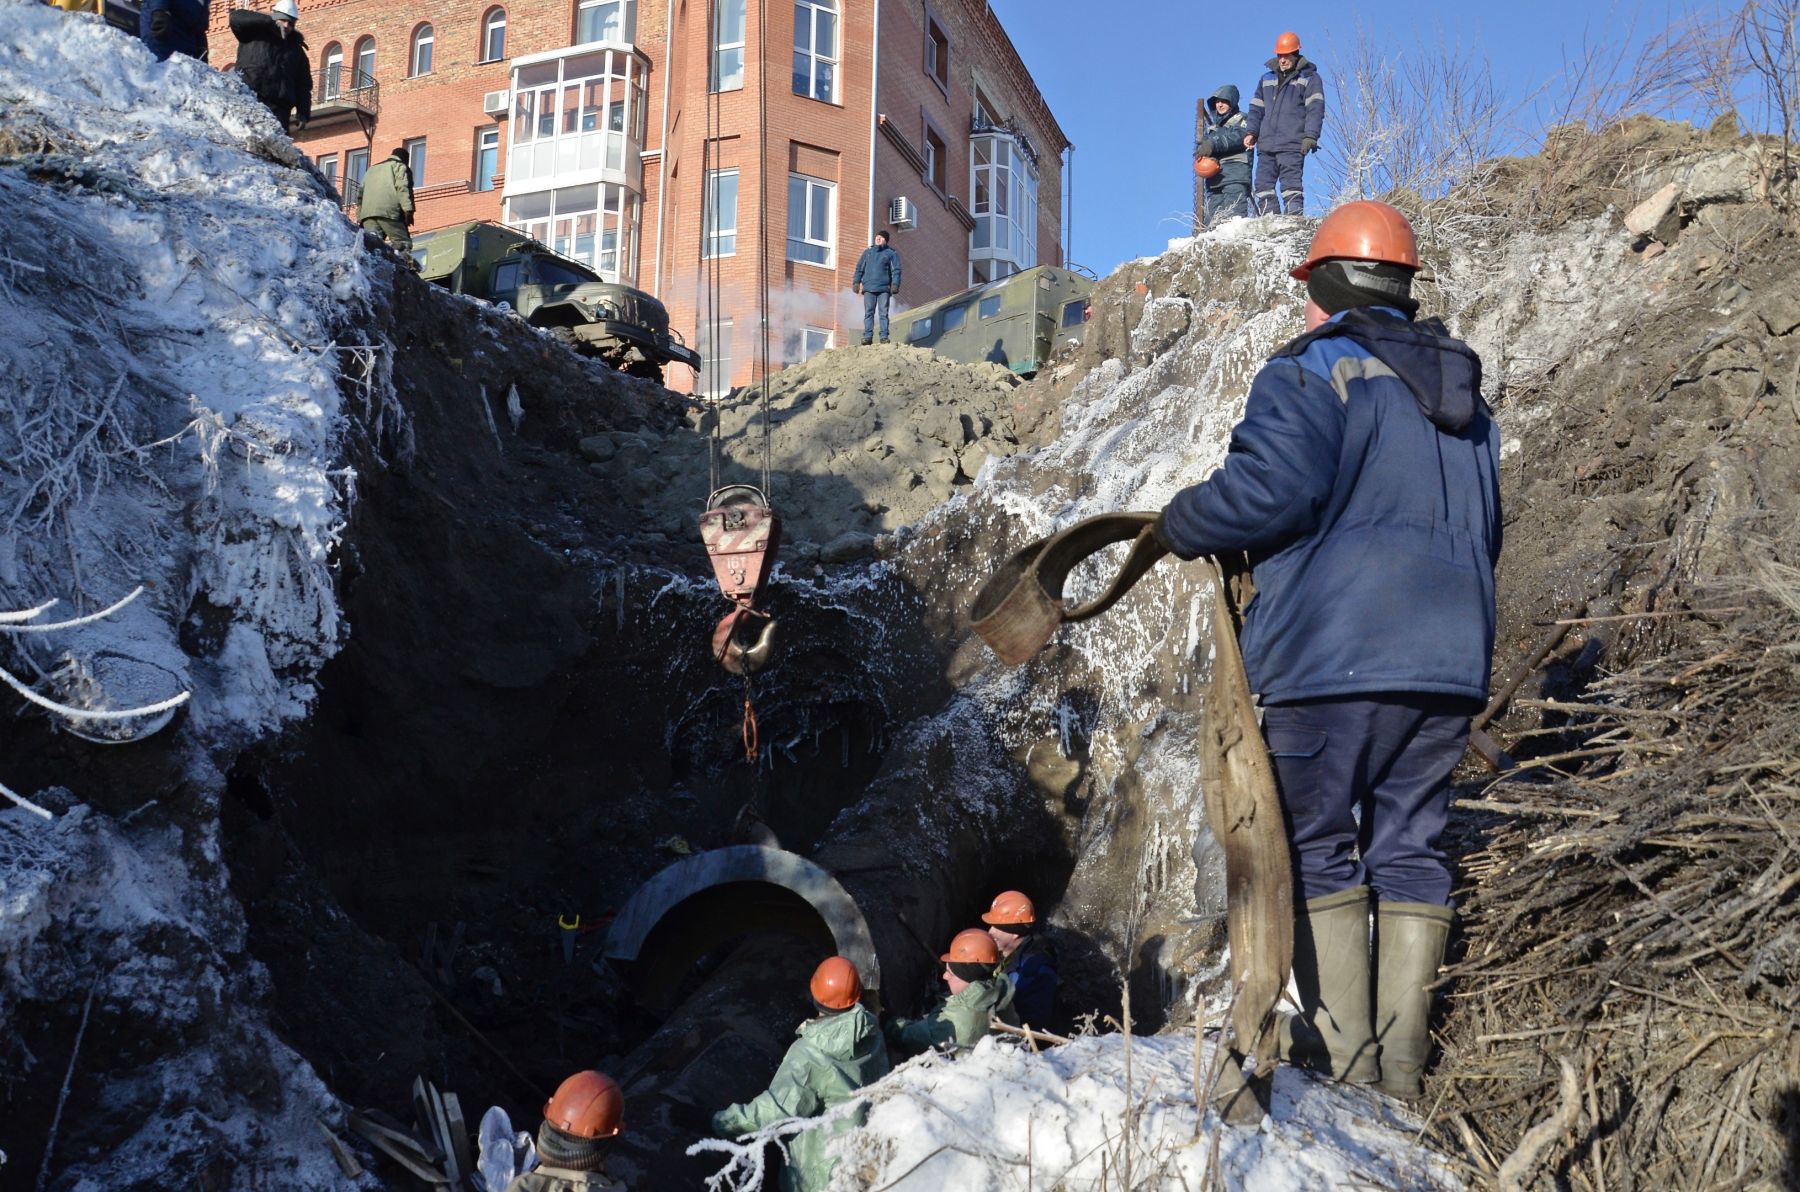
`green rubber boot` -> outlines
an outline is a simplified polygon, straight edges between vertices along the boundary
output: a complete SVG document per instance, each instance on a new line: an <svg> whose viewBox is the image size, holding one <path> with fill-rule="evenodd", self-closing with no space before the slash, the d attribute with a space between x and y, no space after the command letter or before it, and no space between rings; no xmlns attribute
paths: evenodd
<svg viewBox="0 0 1800 1192"><path fill-rule="evenodd" d="M1429 1021L1432 999L1429 986L1436 981L1444 956L1454 913L1447 907L1433 904L1379 902L1376 910L1376 1033L1380 1043L1380 1090L1403 1100L1414 1101L1423 1096L1422 1076L1430 1050Z"/></svg>
<svg viewBox="0 0 1800 1192"><path fill-rule="evenodd" d="M1340 1081L1363 1084L1374 1083L1380 1075L1370 1005L1369 888L1360 886L1307 901L1296 917L1293 970L1303 1012L1281 1019L1280 1053L1291 1062L1326 1074Z"/></svg>

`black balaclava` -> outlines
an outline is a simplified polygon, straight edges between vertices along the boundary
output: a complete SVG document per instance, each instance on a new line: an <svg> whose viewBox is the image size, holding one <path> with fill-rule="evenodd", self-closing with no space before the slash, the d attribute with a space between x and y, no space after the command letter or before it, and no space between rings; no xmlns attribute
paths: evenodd
<svg viewBox="0 0 1800 1192"><path fill-rule="evenodd" d="M545 1165L571 1170L584 1171L602 1170L605 1163L610 1139L586 1139L565 1131L545 1120L538 1131L538 1151Z"/></svg>
<svg viewBox="0 0 1800 1192"><path fill-rule="evenodd" d="M1376 262L1332 260L1313 267L1307 280L1307 290L1311 300L1330 315L1355 307L1386 306L1400 310L1410 319L1417 315L1419 303L1411 297L1410 289L1414 271L1403 266Z"/></svg>
<svg viewBox="0 0 1800 1192"><path fill-rule="evenodd" d="M995 976L995 966L974 962L948 962L949 971L962 980L972 983L988 980Z"/></svg>

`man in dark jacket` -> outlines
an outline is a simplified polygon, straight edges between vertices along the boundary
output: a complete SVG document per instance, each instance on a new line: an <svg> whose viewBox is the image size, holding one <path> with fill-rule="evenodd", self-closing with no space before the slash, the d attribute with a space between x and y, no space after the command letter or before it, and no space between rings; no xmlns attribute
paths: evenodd
<svg viewBox="0 0 1800 1192"><path fill-rule="evenodd" d="M1056 1001L1060 981L1055 948L1042 932L1031 899L1021 891L1007 890L998 895L981 917L1001 956L1001 972L1014 988L1012 1006L1023 1025L1047 1029L1057 1028Z"/></svg>
<svg viewBox="0 0 1800 1192"><path fill-rule="evenodd" d="M295 0L277 0L271 15L248 9L234 9L229 16L230 28L240 45L237 70L255 95L271 110L287 133L297 111L299 126L303 129L311 115L312 81L310 59L305 39L296 28L298 12Z"/></svg>
<svg viewBox="0 0 1800 1192"><path fill-rule="evenodd" d="M204 62L207 55L207 28L209 21L209 0L145 0L140 9L139 37L159 61L167 60L175 52Z"/></svg>
<svg viewBox="0 0 1800 1192"><path fill-rule="evenodd" d="M1304 214L1303 168L1306 155L1317 150L1325 115L1324 87L1315 65L1301 55L1298 35L1285 31L1279 38L1248 110L1246 147L1255 146L1258 150L1255 174L1255 199L1260 213Z"/></svg>
<svg viewBox="0 0 1800 1192"><path fill-rule="evenodd" d="M1157 522L1158 537L1182 559L1247 551L1258 590L1243 619L1242 650L1251 685L1258 692L1296 868L1295 976L1304 1013L1287 1027L1291 1058L1309 1059L1338 1079L1379 1084L1397 1097L1420 1096L1430 996L1450 928L1451 872L1439 843L1449 812L1449 776L1465 750L1471 716L1486 698L1495 628L1494 569L1501 543L1497 429L1480 395L1480 358L1435 321L1416 322L1410 282L1419 265L1413 231L1401 213L1383 203L1350 202L1324 219L1296 276L1308 283L1308 332L1277 351L1258 373L1223 467L1173 498ZM1370 888L1375 901L1375 1007L1371 1023Z"/></svg>
<svg viewBox="0 0 1800 1192"><path fill-rule="evenodd" d="M889 311L891 300L900 288L901 266L898 252L889 246L889 233L884 230L875 233L874 244L863 252L856 267L853 279L853 291L864 298L865 320L861 344L869 346L875 333L876 314L879 310L879 333L882 344L889 342Z"/></svg>
<svg viewBox="0 0 1800 1192"><path fill-rule="evenodd" d="M1196 144L1195 157L1210 156L1220 164L1219 173L1205 179L1205 224L1209 228L1226 219L1250 215L1251 173L1252 151L1245 142L1249 133L1246 116L1238 108L1240 93L1235 85L1227 83L1219 87L1206 102L1206 125Z"/></svg>

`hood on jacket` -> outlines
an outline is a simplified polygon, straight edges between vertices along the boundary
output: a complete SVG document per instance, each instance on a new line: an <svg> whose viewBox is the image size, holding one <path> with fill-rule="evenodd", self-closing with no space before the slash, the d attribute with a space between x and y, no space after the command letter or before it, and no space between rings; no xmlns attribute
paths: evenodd
<svg viewBox="0 0 1800 1192"><path fill-rule="evenodd" d="M1393 370L1411 391L1421 410L1433 424L1448 433L1459 433L1470 425L1480 404L1481 364L1478 355L1464 343L1450 336L1437 320L1416 323L1368 308L1357 308L1344 312L1341 321L1354 326L1353 335L1369 352Z"/></svg>
<svg viewBox="0 0 1800 1192"><path fill-rule="evenodd" d="M1298 74L1310 71L1316 71L1316 66L1303 55L1298 55L1296 63L1290 74ZM1265 62L1267 69L1278 76L1282 74L1276 58L1272 57Z"/></svg>
<svg viewBox="0 0 1800 1192"><path fill-rule="evenodd" d="M859 1004L847 1010L809 1020L801 1024L797 1033L820 1052L829 1057L849 1061L866 1058L882 1041L882 1034L874 1017L866 1007Z"/></svg>
<svg viewBox="0 0 1800 1192"><path fill-rule="evenodd" d="M1234 84L1226 83L1217 88L1206 100L1206 111L1210 120L1216 121L1226 119L1239 110L1240 92L1238 87ZM1213 112L1212 105L1215 101L1223 99L1230 105L1231 111L1227 113L1225 117L1219 117Z"/></svg>

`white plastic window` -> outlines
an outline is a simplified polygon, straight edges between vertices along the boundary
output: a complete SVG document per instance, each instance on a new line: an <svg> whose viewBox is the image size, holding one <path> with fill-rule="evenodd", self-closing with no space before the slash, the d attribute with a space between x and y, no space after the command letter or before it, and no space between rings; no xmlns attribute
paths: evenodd
<svg viewBox="0 0 1800 1192"><path fill-rule="evenodd" d="M506 29L507 19L505 10L498 8L490 11L484 19L482 32L481 61L487 62L498 61L505 58Z"/></svg>
<svg viewBox="0 0 1800 1192"><path fill-rule="evenodd" d="M745 85L746 0L716 0L711 77L711 90L718 92L740 89Z"/></svg>
<svg viewBox="0 0 1800 1192"><path fill-rule="evenodd" d="M435 38L433 27L429 24L420 26L414 33L411 50L409 74L414 77L431 73Z"/></svg>
<svg viewBox="0 0 1800 1192"><path fill-rule="evenodd" d="M795 0L795 43L793 77L793 93L828 102L836 102L835 82L839 54L838 43L838 0Z"/></svg>
<svg viewBox="0 0 1800 1192"><path fill-rule="evenodd" d="M835 186L831 183L801 175L790 175L788 222L788 260L830 267L832 262Z"/></svg>
<svg viewBox="0 0 1800 1192"><path fill-rule="evenodd" d="M706 229L704 251L706 257L734 256L738 216L739 182L739 170L731 169L711 172L706 208Z"/></svg>

